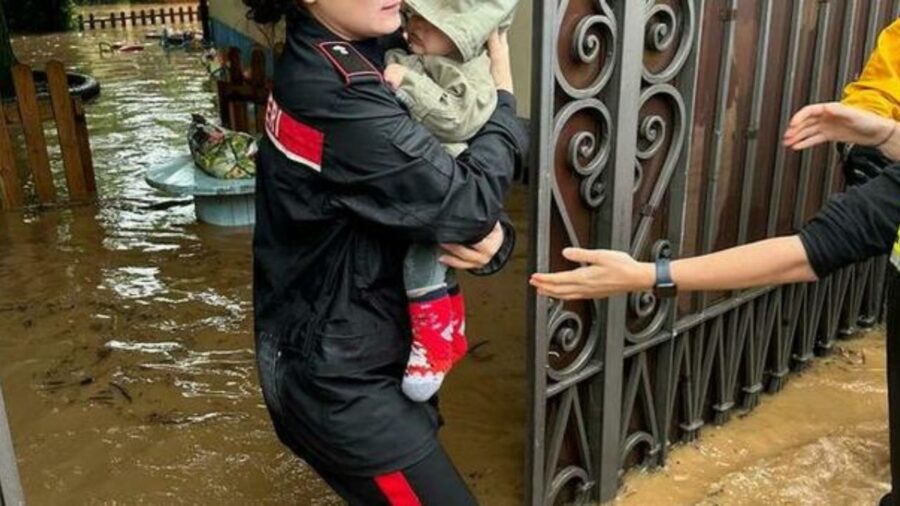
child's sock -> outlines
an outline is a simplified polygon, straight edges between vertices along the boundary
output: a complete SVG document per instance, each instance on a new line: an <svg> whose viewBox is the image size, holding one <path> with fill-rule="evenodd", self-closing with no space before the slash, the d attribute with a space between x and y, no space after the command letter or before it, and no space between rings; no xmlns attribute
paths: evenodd
<svg viewBox="0 0 900 506"><path fill-rule="evenodd" d="M465 334L466 328L465 301L458 284L454 284L448 290L453 316L453 337L452 346L454 363L465 357L468 351L468 342Z"/></svg>
<svg viewBox="0 0 900 506"><path fill-rule="evenodd" d="M451 301L446 287L442 287L422 296L410 299L409 308L413 337L412 347L406 370L402 382L402 390L412 401L423 402L431 398L439 389L445 376L453 364L453 329Z"/></svg>

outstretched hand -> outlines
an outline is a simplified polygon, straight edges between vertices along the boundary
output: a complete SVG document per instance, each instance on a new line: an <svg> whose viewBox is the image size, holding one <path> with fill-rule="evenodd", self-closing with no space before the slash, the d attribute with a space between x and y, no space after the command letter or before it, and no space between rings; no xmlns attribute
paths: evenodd
<svg viewBox="0 0 900 506"><path fill-rule="evenodd" d="M573 270L549 274L537 273L533 274L529 283L538 289L538 294L564 300L608 298L615 295L652 288L655 282L655 272L652 264L640 263L624 252L608 250L589 250L577 248L565 248L562 255L571 261L588 265Z"/></svg>
<svg viewBox="0 0 900 506"><path fill-rule="evenodd" d="M794 115L784 136L783 142L786 146L795 150L803 150L827 142L843 142L866 146L878 146L890 139L895 123L888 119L858 108L845 105L837 102L808 105Z"/></svg>

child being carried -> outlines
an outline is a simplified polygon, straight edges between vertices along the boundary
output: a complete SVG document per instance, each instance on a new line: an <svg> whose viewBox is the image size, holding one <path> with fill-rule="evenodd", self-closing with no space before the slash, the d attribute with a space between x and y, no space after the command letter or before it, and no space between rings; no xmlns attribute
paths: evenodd
<svg viewBox="0 0 900 506"><path fill-rule="evenodd" d="M467 149L467 143L489 120L497 105L497 91L491 71L491 63L484 46L493 31L508 29L518 0L406 0L406 33L409 51L389 50L386 59L385 80L393 87L399 100L408 108L413 118L419 121L437 137L452 156L457 156ZM441 251L436 244L413 244L405 260L404 273L413 336L412 349L402 383L403 392L414 401L425 402L436 393L453 364L465 356L468 347L465 335L464 301L453 271L439 262Z"/></svg>

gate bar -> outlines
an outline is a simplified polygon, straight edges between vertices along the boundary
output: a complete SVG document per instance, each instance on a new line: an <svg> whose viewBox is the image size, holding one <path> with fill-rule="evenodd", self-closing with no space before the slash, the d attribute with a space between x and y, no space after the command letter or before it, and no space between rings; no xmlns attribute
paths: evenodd
<svg viewBox="0 0 900 506"><path fill-rule="evenodd" d="M17 506L25 504L14 451L2 392L2 388L0 388L0 504L7 506Z"/></svg>

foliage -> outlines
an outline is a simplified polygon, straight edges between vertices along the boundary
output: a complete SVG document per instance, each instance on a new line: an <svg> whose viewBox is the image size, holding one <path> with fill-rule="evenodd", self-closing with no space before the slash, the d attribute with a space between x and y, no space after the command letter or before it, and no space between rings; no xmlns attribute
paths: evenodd
<svg viewBox="0 0 900 506"><path fill-rule="evenodd" d="M2 0L2 5L5 12L8 29L14 33L19 32L40 33L62 31L70 29L74 6L71 0Z"/></svg>

